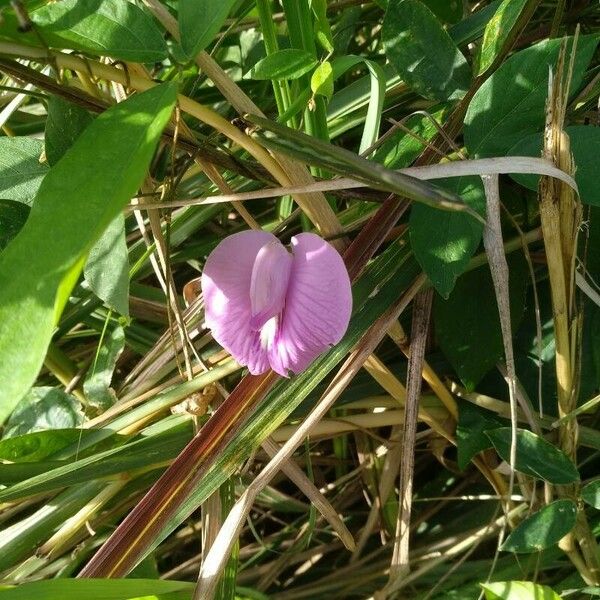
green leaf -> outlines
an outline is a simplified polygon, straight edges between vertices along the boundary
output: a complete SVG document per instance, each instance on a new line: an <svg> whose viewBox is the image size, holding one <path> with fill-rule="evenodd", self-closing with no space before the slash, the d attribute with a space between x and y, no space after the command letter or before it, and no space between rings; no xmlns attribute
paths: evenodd
<svg viewBox="0 0 600 600"><path fill-rule="evenodd" d="M22 137L0 137L0 198L12 200L31 205L44 176L48 173L48 166L40 161L43 150L43 142L37 139Z"/></svg>
<svg viewBox="0 0 600 600"><path fill-rule="evenodd" d="M373 145L379 137L379 133L384 100L386 89L386 75L384 70L377 62L365 59L360 56L350 55L346 55L335 59L332 63L333 73L333 79L336 80L344 73L358 64L364 63L369 72L370 86L370 93L368 103L367 113L365 119L363 131L359 148L359 153L362 153Z"/></svg>
<svg viewBox="0 0 600 600"><path fill-rule="evenodd" d="M494 413L484 409L467 401L459 401L459 416L456 431L457 450L458 458L457 462L460 469L464 470L475 456L483 450L494 447L485 432L502 426L506 423Z"/></svg>
<svg viewBox="0 0 600 600"><path fill-rule="evenodd" d="M269 55L257 62L251 71L251 77L256 80L266 80L297 79L312 70L317 64L316 58L306 50L290 48L281 50Z"/></svg>
<svg viewBox="0 0 600 600"><path fill-rule="evenodd" d="M463 4L462 0L422 0L425 5L434 13L437 18L446 23L452 24L457 23L460 21L463 14Z"/></svg>
<svg viewBox="0 0 600 600"><path fill-rule="evenodd" d="M167 47L162 35L151 16L136 5L126 0L62 0L58 2L52 2L31 13L31 19L39 28L44 39L51 47L72 49L111 57L116 59L143 62L153 62L163 60L167 55Z"/></svg>
<svg viewBox="0 0 600 600"><path fill-rule="evenodd" d="M549 587L537 584L527 581L507 581L503 582L499 582L480 584L484 591L486 600L560 600L560 596Z"/></svg>
<svg viewBox="0 0 600 600"><path fill-rule="evenodd" d="M600 159L597 150L600 145L600 128L592 126L576 125L566 127L565 132L569 135L571 146L570 150L573 156L576 168L574 176L578 186L581 199L584 203L600 207L600 191L597 184L597 177L600 166ZM509 150L508 155L534 156L539 158L542 148L542 133L536 133L523 138ZM512 177L522 185L533 190L537 190L540 177L535 175L527 175L513 174Z"/></svg>
<svg viewBox="0 0 600 600"><path fill-rule="evenodd" d="M124 348L125 339L125 335L122 327L117 326L108 333L105 337L94 362L87 375L83 385L83 389L88 402L94 407L102 411L113 405L116 400L116 395L114 391L110 386L117 360Z"/></svg>
<svg viewBox="0 0 600 600"><path fill-rule="evenodd" d="M430 99L443 100L452 100L461 98L469 88L471 81L471 74L469 66L464 57L430 9L417 0L390 0L383 22L382 37L387 58L405 82L420 94Z"/></svg>
<svg viewBox="0 0 600 600"><path fill-rule="evenodd" d="M22 435L13 434L17 437L6 437L0 441L0 459L8 461L12 463L35 462L41 461L55 453L72 444L82 437L82 430L74 429L48 429L41 431L36 431ZM6 480L2 478L2 484L7 484Z"/></svg>
<svg viewBox="0 0 600 600"><path fill-rule="evenodd" d="M59 598L84 598L88 600L132 600L142 597L159 598L163 595L179 592L186 592L188 598L195 587L195 583L156 579L70 579L62 578L24 583L12 589L0 591L0 600L30 600L34 598L38 600L55 600Z"/></svg>
<svg viewBox="0 0 600 600"><path fill-rule="evenodd" d="M334 87L332 64L328 61L324 61L315 69L311 77L311 81L310 83L312 92L316 95L321 95L329 98L333 95Z"/></svg>
<svg viewBox="0 0 600 600"><path fill-rule="evenodd" d="M549 68L555 68L561 43L561 39L552 39L540 42L513 55L500 66L482 85L472 99L465 117L464 140L471 157L503 156L518 142L528 135L542 130L545 120L545 105L548 89ZM580 36L578 41L571 86L571 90L576 91L581 84L586 68L592 57L598 42L598 36Z"/></svg>
<svg viewBox="0 0 600 600"><path fill-rule="evenodd" d="M179 15L179 27L181 38L181 44L184 51L189 58L193 58L210 44L223 25L236 0L180 0L178 5Z"/></svg>
<svg viewBox="0 0 600 600"><path fill-rule="evenodd" d="M0 199L0 253L23 227L29 215L30 209L27 205L17 201Z"/></svg>
<svg viewBox="0 0 600 600"><path fill-rule="evenodd" d="M56 96L51 96L48 102L47 117L45 131L45 152L48 163L53 166L73 144L79 136L93 120L92 116L83 108Z"/></svg>
<svg viewBox="0 0 600 600"><path fill-rule="evenodd" d="M550 443L528 430L518 429L516 447L517 453L515 469L518 471L554 484L565 484L574 482L579 480L579 474L576 467L567 455ZM488 431L487 434L497 452L504 461L510 462L511 429L508 427Z"/></svg>
<svg viewBox="0 0 600 600"><path fill-rule="evenodd" d="M552 502L521 522L508 537L502 545L501 550L519 553L528 553L537 552L554 545L572 529L575 524L577 509L576 504L571 500L563 499Z"/></svg>
<svg viewBox="0 0 600 600"><path fill-rule="evenodd" d="M129 262L125 231L125 221L122 212L111 222L95 245L91 249L84 270L84 277L96 295L112 309L124 316L129 316Z"/></svg>
<svg viewBox="0 0 600 600"><path fill-rule="evenodd" d="M421 140L430 141L438 132L431 118L418 114L410 116L404 123L405 131L399 128L385 139L375 151L372 159L381 163L388 168L393 169L409 167L424 149L425 145ZM448 112L447 105L443 105L437 109L433 107L428 111L436 122L444 124Z"/></svg>
<svg viewBox="0 0 600 600"><path fill-rule="evenodd" d="M416 258L438 293L444 298L448 298L458 278L465 270L471 258L479 246L483 230L483 224L467 215L455 212L448 215L423 204L414 204L411 210L409 231L411 244ZM480 177L461 177L436 182L440 185L459 195L464 201L481 214L485 214L485 197Z"/></svg>
<svg viewBox="0 0 600 600"><path fill-rule="evenodd" d="M600 510L600 479L598 479L589 483L581 489L581 497L586 503L595 508Z"/></svg>
<svg viewBox="0 0 600 600"><path fill-rule="evenodd" d="M497 304L489 267L487 265L461 275L447 301L436 295L434 301L433 314L438 342L445 355L466 387L472 389L497 362L502 357L504 352ZM514 255L509 258L510 278L510 300L511 318L514 332L523 315L527 277L527 266L522 255Z"/></svg>
<svg viewBox="0 0 600 600"><path fill-rule="evenodd" d="M0 408L0 422L4 421L35 379L41 365L55 325L81 270L86 254L103 231L137 190L144 177L163 129L169 118L176 99L176 88L170 84L163 84L114 106L98 117L84 132L72 147L44 178L29 218L20 233L0 255L0 387L4 391Z"/></svg>
<svg viewBox="0 0 600 600"><path fill-rule="evenodd" d="M328 17L327 16L327 0L311 0L310 5L315 18L314 29L315 38L327 53L332 53L334 50L334 42Z"/></svg>
<svg viewBox="0 0 600 600"><path fill-rule="evenodd" d="M484 33L479 60L479 75L483 74L490 68L509 37L512 29L518 21L520 15L528 2L528 0L504 0L498 8L491 20L487 24Z"/></svg>
<svg viewBox="0 0 600 600"><path fill-rule="evenodd" d="M6 424L3 436L8 437L18 436L27 433L41 430L70 428L79 426L83 421L83 416L79 402L71 395L66 393L60 389L51 387L32 387L17 405Z"/></svg>

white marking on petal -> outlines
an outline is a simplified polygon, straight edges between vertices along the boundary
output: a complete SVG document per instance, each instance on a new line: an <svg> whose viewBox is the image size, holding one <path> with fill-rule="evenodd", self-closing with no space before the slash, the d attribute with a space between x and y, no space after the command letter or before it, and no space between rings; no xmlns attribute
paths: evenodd
<svg viewBox="0 0 600 600"><path fill-rule="evenodd" d="M275 338L279 327L279 315L276 315L268 320L260 329L260 342L262 348L268 350L272 348L274 343Z"/></svg>

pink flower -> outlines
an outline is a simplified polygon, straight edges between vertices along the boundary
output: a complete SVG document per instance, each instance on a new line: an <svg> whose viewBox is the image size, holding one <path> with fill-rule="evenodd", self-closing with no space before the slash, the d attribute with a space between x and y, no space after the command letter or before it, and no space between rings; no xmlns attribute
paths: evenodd
<svg viewBox="0 0 600 600"><path fill-rule="evenodd" d="M224 239L207 258L201 281L205 307L205 320L214 337L240 364L248 367L253 375L262 374L270 368L282 376L303 371L320 354L330 346L339 342L347 330L352 306L351 288L348 273L341 257L331 245L315 234L305 232L291 238L291 254L275 236L267 232L251 230L235 234Z"/></svg>

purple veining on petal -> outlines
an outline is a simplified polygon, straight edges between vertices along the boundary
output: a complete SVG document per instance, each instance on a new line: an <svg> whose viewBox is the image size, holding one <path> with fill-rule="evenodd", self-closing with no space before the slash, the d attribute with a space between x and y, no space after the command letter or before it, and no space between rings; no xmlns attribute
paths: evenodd
<svg viewBox="0 0 600 600"><path fill-rule="evenodd" d="M269 352L269 361L274 371L283 376L288 376L290 372L299 373L306 369L315 358L332 345L338 343L346 332L349 322L352 306L351 286L347 270L339 253L327 242L317 235L310 233L302 233L292 238L293 263L286 298L286 304L274 346Z"/></svg>
<svg viewBox="0 0 600 600"><path fill-rule="evenodd" d="M252 374L264 373L270 367L282 376L303 371L321 353L341 340L348 326L352 305L351 286L346 268L341 257L331 245L315 234L303 233L292 238L292 255L272 234L261 231L247 231L230 236L221 242L207 259L202 278L202 286L205 304L205 320L215 339L241 364L247 366Z"/></svg>
<svg viewBox="0 0 600 600"><path fill-rule="evenodd" d="M252 311L250 326L253 330L258 331L272 318L278 316L284 308L287 289L293 260L292 256L279 241L275 240L264 245L256 256L252 271L250 290L250 295Z"/></svg>
<svg viewBox="0 0 600 600"><path fill-rule="evenodd" d="M205 320L207 327L211 329L214 339L229 352L241 364L248 367L252 374L260 374L269 369L268 352L261 346L259 333L250 328L251 313L250 291L252 271L256 257L264 245L277 240L272 234L262 231L245 231L227 237L215 248L206 261L201 280L205 307Z"/></svg>

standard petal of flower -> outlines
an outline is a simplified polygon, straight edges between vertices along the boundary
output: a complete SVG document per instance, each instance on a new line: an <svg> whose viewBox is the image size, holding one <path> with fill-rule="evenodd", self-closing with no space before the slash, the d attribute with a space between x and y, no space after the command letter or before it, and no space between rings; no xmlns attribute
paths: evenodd
<svg viewBox="0 0 600 600"><path fill-rule="evenodd" d="M272 369L286 377L290 372L298 373L306 369L315 358L330 346L339 342L347 330L352 307L351 286L347 270L340 255L331 245L315 234L303 233L292 238L293 261L283 317L273 348L269 351L269 359Z"/></svg>
<svg viewBox="0 0 600 600"><path fill-rule="evenodd" d="M259 332L253 331L250 326L252 309L250 295L252 272L257 255L264 245L277 240L272 234L262 231L244 231L225 238L208 257L202 275L201 282L205 306L205 322L212 332L214 339L229 352L242 365L247 366L252 374L264 373L269 367L267 351L261 347Z"/></svg>

